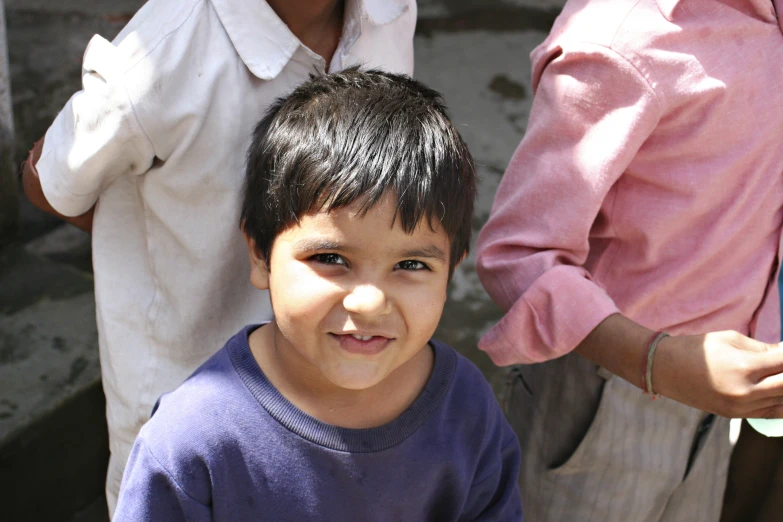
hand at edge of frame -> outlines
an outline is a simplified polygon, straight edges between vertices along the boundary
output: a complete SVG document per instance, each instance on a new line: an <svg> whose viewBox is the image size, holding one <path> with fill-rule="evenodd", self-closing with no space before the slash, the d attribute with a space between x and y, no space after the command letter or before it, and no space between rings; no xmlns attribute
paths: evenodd
<svg viewBox="0 0 783 522"><path fill-rule="evenodd" d="M21 181L25 195L32 204L39 209L55 216L89 233L92 231L92 225L95 205L86 212L78 216L66 216L56 211L47 200L43 192L37 171L34 166L40 157L43 147L43 138L40 138L33 146L27 159L26 158L22 165Z"/></svg>
<svg viewBox="0 0 783 522"><path fill-rule="evenodd" d="M657 393L696 408L730 418L783 418L783 348L778 344L768 344L752 339L734 331L721 331L698 335L674 336L662 339L659 343L653 364L653 386Z"/></svg>

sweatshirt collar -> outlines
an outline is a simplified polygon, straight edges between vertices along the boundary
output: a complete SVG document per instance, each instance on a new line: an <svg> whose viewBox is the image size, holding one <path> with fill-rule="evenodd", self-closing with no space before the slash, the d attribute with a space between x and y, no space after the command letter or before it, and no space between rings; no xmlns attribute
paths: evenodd
<svg viewBox="0 0 783 522"><path fill-rule="evenodd" d="M352 429L339 427L325 423L309 415L295 406L274 387L260 368L249 347L248 336L260 325L250 325L234 336L227 344L225 348L237 373L249 391L270 415L275 420L290 431L311 442L333 450L354 453L380 452L402 443L430 419L434 411L443 404L453 385L458 360L455 350L433 339L429 344L434 354L433 368L423 390L408 408L399 417L384 425L365 429Z"/></svg>
<svg viewBox="0 0 783 522"><path fill-rule="evenodd" d="M234 47L244 63L253 74L259 78L266 80L274 79L283 69L299 47L301 43L269 5L266 1L256 0L233 1L229 0L210 0ZM385 25L397 19L408 7L404 0L346 0L345 24L360 28L365 21L373 25Z"/></svg>

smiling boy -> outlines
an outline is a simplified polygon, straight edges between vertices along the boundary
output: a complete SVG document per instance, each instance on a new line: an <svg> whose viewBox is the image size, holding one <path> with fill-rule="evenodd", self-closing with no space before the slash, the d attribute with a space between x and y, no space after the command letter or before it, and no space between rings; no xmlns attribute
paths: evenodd
<svg viewBox="0 0 783 522"><path fill-rule="evenodd" d="M243 329L178 389L164 397L137 439L126 471L115 520L351 520L520 521L523 515L516 483L520 459L518 443L480 371L450 348L431 339L443 311L449 278L469 247L476 178L470 154L447 116L439 94L404 76L352 69L337 74L316 77L273 105L256 129L248 157L241 221L250 252L252 285L270 292L275 320Z"/></svg>
<svg viewBox="0 0 783 522"><path fill-rule="evenodd" d="M299 225L288 229L277 237L270 259L271 272L266 269L266 263L253 252L251 281L260 289L275 289L275 321L265 328L259 328L250 335L250 348L271 383L303 411L328 423L350 428L368 428L389 422L398 417L422 390L433 367L433 352L425 348L440 318L446 296L449 241L441 226L430 227L421 220L410 234L394 224L396 199L387 193L365 216L360 215L360 201L332 211L301 216Z"/></svg>

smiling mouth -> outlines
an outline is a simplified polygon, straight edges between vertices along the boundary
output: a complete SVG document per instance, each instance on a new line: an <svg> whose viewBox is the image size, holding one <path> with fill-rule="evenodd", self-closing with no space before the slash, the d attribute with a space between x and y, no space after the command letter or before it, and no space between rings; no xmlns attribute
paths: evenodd
<svg viewBox="0 0 783 522"><path fill-rule="evenodd" d="M394 339L383 336L377 335L343 334L333 334L332 335L338 342L341 348L349 353L363 355L373 355L382 352L390 343Z"/></svg>

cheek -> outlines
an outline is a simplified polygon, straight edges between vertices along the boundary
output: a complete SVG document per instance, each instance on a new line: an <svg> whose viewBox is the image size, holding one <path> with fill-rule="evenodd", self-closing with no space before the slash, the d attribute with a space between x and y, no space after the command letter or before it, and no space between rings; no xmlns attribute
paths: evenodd
<svg viewBox="0 0 783 522"><path fill-rule="evenodd" d="M335 289L333 285L320 278L304 264L289 264L285 269L272 273L270 289L275 307L275 314L285 315L292 319L297 318L301 320L318 320L318 311L334 302Z"/></svg>
<svg viewBox="0 0 783 522"><path fill-rule="evenodd" d="M409 291L402 295L402 302L404 302L406 320L410 326L418 330L421 330L423 334L428 335L435 330L442 314L447 295L447 284L437 284L427 287Z"/></svg>

